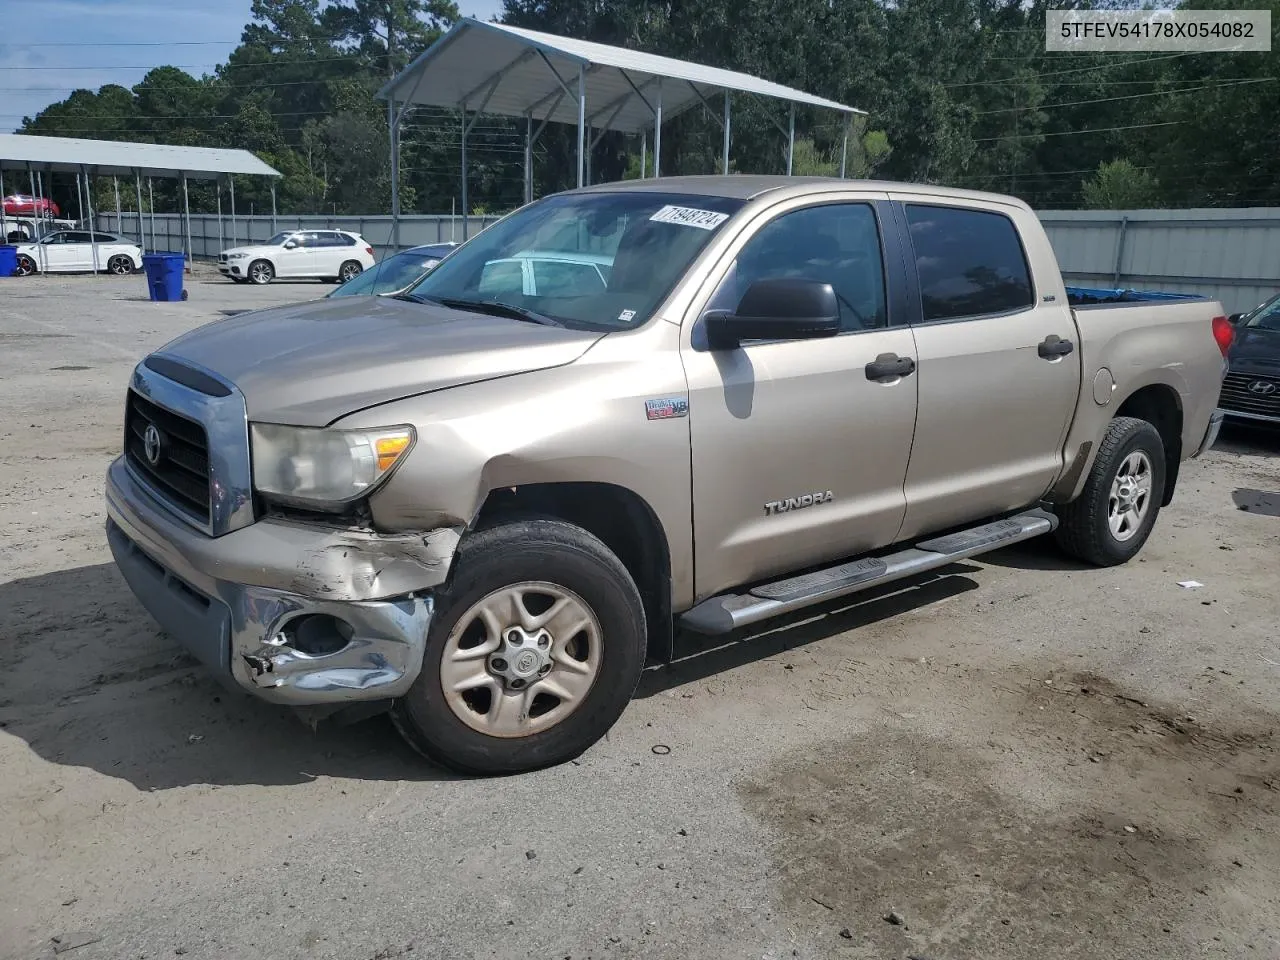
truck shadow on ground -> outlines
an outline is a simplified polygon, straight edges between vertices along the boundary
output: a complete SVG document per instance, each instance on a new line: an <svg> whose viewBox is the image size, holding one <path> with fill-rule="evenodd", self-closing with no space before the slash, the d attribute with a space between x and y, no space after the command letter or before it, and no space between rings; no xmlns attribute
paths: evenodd
<svg viewBox="0 0 1280 960"><path fill-rule="evenodd" d="M221 687L152 622L129 592L114 565L108 562L0 584L0 732L21 739L42 759L58 765L88 768L148 791L195 785L291 785L326 777L394 781L424 781L460 779L416 756L383 716L347 726L324 723L313 731L288 710ZM724 637L678 636L674 663L647 671L636 696L645 697L974 590L979 585L966 575L980 568L960 563L933 574L838 600Z"/></svg>
<svg viewBox="0 0 1280 960"><path fill-rule="evenodd" d="M1237 508L1242 511L1274 517L1280 517L1280 493L1274 492L1267 492L1250 488L1240 488L1233 491L1232 499Z"/></svg>
<svg viewBox="0 0 1280 960"><path fill-rule="evenodd" d="M875 588L789 614L770 621L720 636L705 636L678 630L675 640L673 662L647 670L635 694L637 698L650 697L687 684L700 682L724 671L786 653L813 642L826 639L978 589L979 584L967 575L982 569L969 563L958 563L931 573Z"/></svg>
<svg viewBox="0 0 1280 960"><path fill-rule="evenodd" d="M53 764L88 768L129 782L143 791L202 784L288 785L328 777L394 781L450 780L456 777L418 757L400 738L385 716L349 726L322 724L314 731L288 710L223 688L155 626L131 594L112 563L78 568L0 584L0 733L23 739L38 756Z"/></svg>

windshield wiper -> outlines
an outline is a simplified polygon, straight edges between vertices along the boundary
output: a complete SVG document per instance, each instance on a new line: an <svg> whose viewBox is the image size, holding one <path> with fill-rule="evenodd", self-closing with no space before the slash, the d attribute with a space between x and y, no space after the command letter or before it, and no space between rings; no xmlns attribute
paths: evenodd
<svg viewBox="0 0 1280 960"><path fill-rule="evenodd" d="M496 300L478 300L459 298L430 298L435 302L451 308L469 310L494 316L498 316L555 327L565 327L564 323L556 319L519 306Z"/></svg>
<svg viewBox="0 0 1280 960"><path fill-rule="evenodd" d="M391 294L389 298L410 302L423 304L425 303L436 302L412 293L406 292Z"/></svg>

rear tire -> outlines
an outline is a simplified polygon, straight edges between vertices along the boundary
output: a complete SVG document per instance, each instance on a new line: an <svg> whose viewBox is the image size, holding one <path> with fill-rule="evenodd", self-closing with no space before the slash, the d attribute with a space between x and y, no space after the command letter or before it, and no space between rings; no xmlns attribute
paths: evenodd
<svg viewBox="0 0 1280 960"><path fill-rule="evenodd" d="M642 676L647 640L645 613L638 589L624 565L599 539L582 529L555 519L512 521L471 535L460 546L449 585L438 593L421 671L411 690L393 704L391 715L395 726L412 747L432 761L467 774L505 774L544 768L575 758L602 737L622 714Z"/></svg>
<svg viewBox="0 0 1280 960"><path fill-rule="evenodd" d="M341 265L337 279L338 283L345 283L357 276L364 270L359 262L353 260L345 262Z"/></svg>
<svg viewBox="0 0 1280 960"><path fill-rule="evenodd" d="M255 260L248 267L247 274L248 280L256 285L264 285L269 283L274 279L275 275L274 269L271 263L266 260Z"/></svg>
<svg viewBox="0 0 1280 960"><path fill-rule="evenodd" d="M1109 424L1083 491L1077 500L1056 508L1061 522L1056 534L1057 542L1069 555L1098 566L1112 566L1127 562L1140 551L1150 534L1160 510L1166 475L1165 452L1160 434L1150 422L1128 417L1118 417Z"/></svg>
<svg viewBox="0 0 1280 960"><path fill-rule="evenodd" d="M108 273L118 276L125 276L130 275L134 272L135 268L132 258L126 255L115 255L109 259L107 266Z"/></svg>

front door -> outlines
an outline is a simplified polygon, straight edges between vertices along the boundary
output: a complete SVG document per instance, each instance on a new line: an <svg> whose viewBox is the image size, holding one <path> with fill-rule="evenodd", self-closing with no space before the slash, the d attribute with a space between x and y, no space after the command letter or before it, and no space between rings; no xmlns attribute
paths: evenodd
<svg viewBox="0 0 1280 960"><path fill-rule="evenodd" d="M687 323L682 351L689 386L697 599L702 599L730 587L886 545L895 539L905 511L904 484L916 412L915 376L873 377L867 366L886 354L914 357L914 341L905 316L905 270L882 195L851 194L822 202L789 200L757 216L735 241L707 281L712 294L695 302L693 318L710 309L733 309L753 280L774 277L806 278L831 283L841 304L842 334L824 339L749 342L730 350L707 350L701 322ZM886 259L883 236L895 244Z"/></svg>
<svg viewBox="0 0 1280 960"><path fill-rule="evenodd" d="M1062 288L1038 289L1029 262L1052 263L1052 254L1030 211L1016 205L993 211L991 203L903 195L896 212L909 235L920 296L920 315L913 319L917 348L919 405L914 444L906 480L907 512L901 535L904 539L1028 506L1041 498L1061 470L1064 437L1076 405L1080 381L1080 351L1074 321ZM1044 249L1025 250L1015 220L1026 223L1022 235ZM1072 343L1068 354L1040 345L1056 340Z"/></svg>
<svg viewBox="0 0 1280 960"><path fill-rule="evenodd" d="M315 232L297 232L289 240L295 245L290 249L282 246L276 255L276 274L281 277L303 277L311 274L311 267L314 255ZM307 237L311 238L309 244Z"/></svg>
<svg viewBox="0 0 1280 960"><path fill-rule="evenodd" d="M42 240L40 246L40 254L43 261L40 265L40 269L52 272L67 272L76 270L77 254L76 248L78 245L70 242L70 235L66 232L59 232L50 235Z"/></svg>

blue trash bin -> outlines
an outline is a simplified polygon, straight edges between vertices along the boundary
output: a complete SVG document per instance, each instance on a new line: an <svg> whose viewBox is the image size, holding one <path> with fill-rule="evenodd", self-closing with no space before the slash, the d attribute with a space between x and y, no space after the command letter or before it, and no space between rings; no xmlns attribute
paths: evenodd
<svg viewBox="0 0 1280 960"><path fill-rule="evenodd" d="M143 267L147 278L150 300L164 302L185 300L188 294L183 288L185 268L185 257L183 253L162 252L143 255Z"/></svg>
<svg viewBox="0 0 1280 960"><path fill-rule="evenodd" d="M13 245L0 245L0 277L10 277L15 275L17 271L17 247Z"/></svg>

